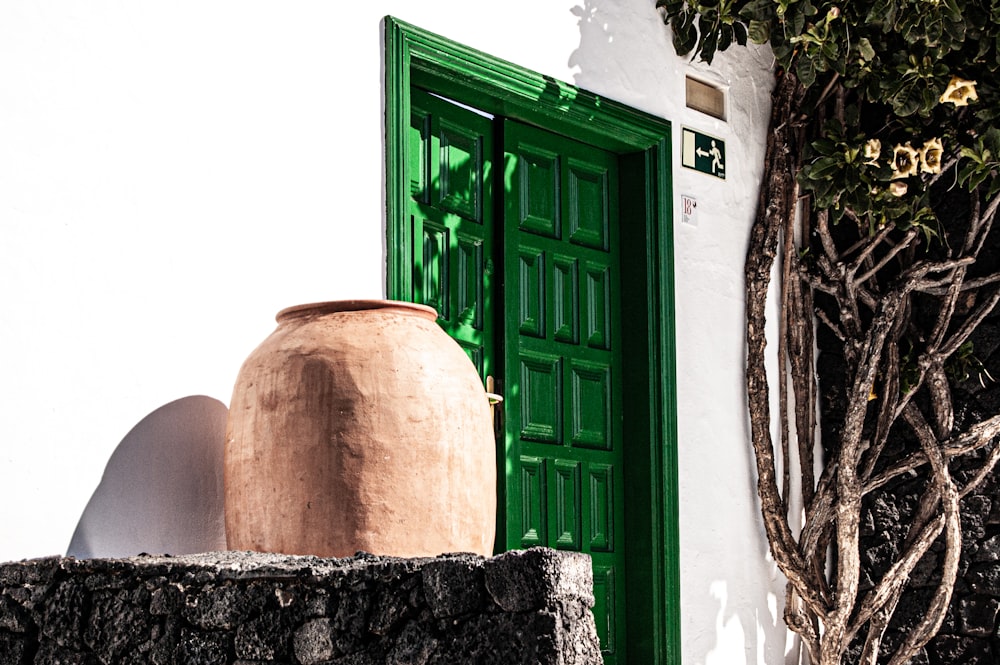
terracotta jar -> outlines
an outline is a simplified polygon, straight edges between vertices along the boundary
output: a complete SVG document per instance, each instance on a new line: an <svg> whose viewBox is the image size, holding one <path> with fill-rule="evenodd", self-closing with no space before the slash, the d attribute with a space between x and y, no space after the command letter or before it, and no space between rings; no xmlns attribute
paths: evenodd
<svg viewBox="0 0 1000 665"><path fill-rule="evenodd" d="M229 414L225 452L225 511L228 548L334 557L349 556L358 551L409 557L454 552L493 553L496 501L496 459L489 401L476 370L460 347L437 324L433 308L403 302L359 300L302 305L280 311L277 329L246 359L237 378Z"/></svg>

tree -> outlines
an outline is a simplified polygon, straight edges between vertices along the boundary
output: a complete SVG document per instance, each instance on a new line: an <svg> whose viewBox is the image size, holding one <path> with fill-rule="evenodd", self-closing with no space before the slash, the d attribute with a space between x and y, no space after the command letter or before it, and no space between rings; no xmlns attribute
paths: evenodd
<svg viewBox="0 0 1000 665"><path fill-rule="evenodd" d="M1000 456L1000 416L956 418L953 395L963 381L992 379L975 354L971 338L1000 300L999 245L993 225L1000 205L1000 86L1000 0L879 0L841 4L811 0L657 0L678 52L708 60L733 44L770 43L777 63L763 180L745 266L748 404L763 520L772 555L787 579L785 621L801 638L812 663L839 665L849 651L863 663L902 665L921 650L941 627L952 595L962 547L961 500L986 480ZM921 489L887 571L863 586L859 543L863 505L887 484L916 475ZM898 641L885 636L915 570L932 546L943 550L940 574L920 621ZM782 281L777 410L772 416L765 362L765 300L773 271ZM820 381L835 381L836 422L826 423L818 476L813 472L818 423L815 416ZM819 376L813 350L816 333L836 336L843 369L840 379ZM788 496L796 483L806 506L800 529ZM771 441L772 417L780 426L779 442ZM800 472L789 473L796 453Z"/></svg>

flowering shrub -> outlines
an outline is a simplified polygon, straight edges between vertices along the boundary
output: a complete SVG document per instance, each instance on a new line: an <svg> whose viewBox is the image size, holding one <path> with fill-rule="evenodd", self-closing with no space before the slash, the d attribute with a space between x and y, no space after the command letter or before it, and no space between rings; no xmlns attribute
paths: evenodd
<svg viewBox="0 0 1000 665"><path fill-rule="evenodd" d="M776 60L776 78L760 198L746 261L747 398L762 517L772 555L788 581L784 615L812 662L824 665L927 662L926 648L948 615L963 553L962 498L976 491L1000 461L1000 414L957 414L952 396L973 373L994 380L975 352L973 334L1000 304L1000 224L994 224L1000 210L1000 0L881 0L842 2L807 0L656 0L679 53L693 53L708 61L733 44L769 43ZM892 528L875 532L862 525L877 493L904 482L919 487L919 497ZM772 274L781 276L777 371L768 369L766 319ZM824 358L835 358L843 376L820 375L813 340L823 341ZM918 565L933 572L918 590L913 585ZM776 401L768 387L768 375L779 375ZM796 445L798 477L789 473ZM870 553L879 552L882 569L875 570ZM817 423L817 407L834 410ZM799 493L804 512L788 500ZM813 464L818 439L823 459Z"/></svg>
<svg viewBox="0 0 1000 665"><path fill-rule="evenodd" d="M939 100L942 103L948 102L952 103L956 106L964 106L968 105L969 101L978 101L978 96L975 89L976 82L963 79L955 76L951 80Z"/></svg>
<svg viewBox="0 0 1000 665"><path fill-rule="evenodd" d="M717 1L656 0L673 31L674 44L679 53L694 53L710 63L716 53L735 43L770 43L780 67L793 72L807 92L801 107L807 111L819 105L837 81L847 92L840 117L828 124L806 152L801 171L801 185L812 194L816 209L831 209L837 222L846 214L874 230L890 218L903 224L919 222L935 229L939 221L930 211L927 186L947 164L957 164L964 187L976 188L995 173L1000 149L1000 88L1000 47L996 33L1000 20L1000 3L995 0L876 0L872 2L815 2L811 0L727 0ZM894 160L889 171L877 165L871 151L882 145L894 145ZM907 178L907 192L900 197L898 185L890 197L883 196L893 179ZM1000 186L992 177L989 194Z"/></svg>

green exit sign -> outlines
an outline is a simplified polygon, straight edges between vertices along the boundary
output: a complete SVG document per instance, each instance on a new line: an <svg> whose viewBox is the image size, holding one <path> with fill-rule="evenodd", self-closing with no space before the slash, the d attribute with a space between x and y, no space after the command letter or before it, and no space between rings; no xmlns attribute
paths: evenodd
<svg viewBox="0 0 1000 665"><path fill-rule="evenodd" d="M725 179L725 141L682 127L682 165L703 173Z"/></svg>

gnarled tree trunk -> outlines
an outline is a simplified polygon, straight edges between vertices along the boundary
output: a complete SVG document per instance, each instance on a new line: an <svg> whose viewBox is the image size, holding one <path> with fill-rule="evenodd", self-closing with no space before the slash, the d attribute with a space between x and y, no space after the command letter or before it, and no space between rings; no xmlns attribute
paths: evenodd
<svg viewBox="0 0 1000 665"><path fill-rule="evenodd" d="M962 552L961 499L982 484L1000 458L1000 416L957 425L949 369L965 370L976 362L967 349L970 336L1000 300L1000 274L985 273L976 261L988 242L1000 200L949 191L942 178L954 178L955 163L948 164L930 185L940 190L938 216L946 221L938 240L921 232L920 226L892 223L873 230L849 214L833 228L825 211L814 211L800 195L796 180L809 132L820 124L799 114L803 91L792 72L780 74L774 91L763 183L746 259L747 393L762 515L774 559L788 580L785 616L814 664L840 665L848 652L861 663L903 665L935 635L947 612ZM895 554L884 575L863 584L860 540L863 507L885 485L915 475L923 484L905 536L888 544ZM817 382L834 380L818 376L813 350L815 324L839 339L845 376L832 389L840 403L838 423L829 427L819 479L813 476ZM900 640L886 641L886 631L909 586L912 573L932 546L943 548L942 565L920 621ZM782 279L780 339L778 343L779 402L773 415L766 366L765 307L773 274ZM802 509L789 505L791 483L797 483L805 503L804 522L796 529ZM834 117L846 91L835 81L827 98ZM771 426L775 417L781 425L780 441L772 441ZM801 473L791 474L793 446ZM961 478L953 470L958 459L965 460Z"/></svg>

